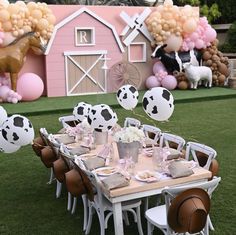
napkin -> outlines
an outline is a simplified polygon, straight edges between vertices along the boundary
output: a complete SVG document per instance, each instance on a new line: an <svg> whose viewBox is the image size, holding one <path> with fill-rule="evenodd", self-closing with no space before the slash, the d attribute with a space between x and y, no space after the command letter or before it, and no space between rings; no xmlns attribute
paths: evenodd
<svg viewBox="0 0 236 235"><path fill-rule="evenodd" d="M171 163L170 163L169 167L168 167L170 175L173 177L171 178L176 178L188 176L194 173L192 170L193 169L190 169L180 161L175 161Z"/></svg>
<svg viewBox="0 0 236 235"><path fill-rule="evenodd" d="M124 187L128 185L129 185L129 179L128 179L122 174L118 172L116 173L115 173L109 176L102 180L101 180L105 187L109 190L117 188Z"/></svg>
<svg viewBox="0 0 236 235"><path fill-rule="evenodd" d="M85 166L88 170L92 170L100 167L104 167L105 165L105 159L98 156L94 156L96 157L91 157L84 159L81 160L83 161Z"/></svg>
<svg viewBox="0 0 236 235"><path fill-rule="evenodd" d="M85 154L89 152L89 148L84 147L80 146L76 148L73 148L69 150L71 154L79 156L80 155Z"/></svg>
<svg viewBox="0 0 236 235"><path fill-rule="evenodd" d="M57 141L66 145L66 144L70 144L75 142L75 138L72 136L67 135L69 134L63 134L54 138L57 140Z"/></svg>
<svg viewBox="0 0 236 235"><path fill-rule="evenodd" d="M167 158L166 160L169 160L176 159L182 156L182 153L181 152L177 150L172 148L168 148L168 150L166 150Z"/></svg>

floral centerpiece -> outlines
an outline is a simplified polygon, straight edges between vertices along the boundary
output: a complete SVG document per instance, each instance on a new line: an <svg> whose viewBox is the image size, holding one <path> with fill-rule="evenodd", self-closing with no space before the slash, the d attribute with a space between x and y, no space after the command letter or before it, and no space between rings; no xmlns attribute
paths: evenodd
<svg viewBox="0 0 236 235"><path fill-rule="evenodd" d="M117 145L119 156L121 159L126 157L127 158L133 158L131 159L135 162L138 162L138 154L140 146L143 141L145 137L144 132L136 127L131 126L129 127L123 128L123 129L115 133L114 137L113 138Z"/></svg>

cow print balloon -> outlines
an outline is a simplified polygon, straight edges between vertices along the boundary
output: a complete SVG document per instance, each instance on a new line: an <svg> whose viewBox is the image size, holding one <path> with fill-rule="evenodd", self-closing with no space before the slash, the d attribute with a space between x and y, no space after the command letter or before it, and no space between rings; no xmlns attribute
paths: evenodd
<svg viewBox="0 0 236 235"><path fill-rule="evenodd" d="M19 148L20 150L20 146L12 144L7 141L6 140L3 136L2 134L2 130L0 128L0 152L8 153L12 153L17 151Z"/></svg>
<svg viewBox="0 0 236 235"><path fill-rule="evenodd" d="M143 108L144 110L147 114L149 116L153 119L159 121L165 121L169 119L172 114L174 110L174 99L171 93L166 89L162 87L155 87L145 93L143 99Z"/></svg>
<svg viewBox="0 0 236 235"><path fill-rule="evenodd" d="M139 94L137 90L134 86L130 85L125 85L121 87L120 87L116 95L117 100L122 107L127 110L131 110L137 106Z"/></svg>
<svg viewBox="0 0 236 235"><path fill-rule="evenodd" d="M7 141L12 144L18 145L19 146L23 146L31 143L34 138L34 129L32 123L26 117L16 114L10 117L3 123L2 128L2 135L6 141Z"/></svg>
<svg viewBox="0 0 236 235"><path fill-rule="evenodd" d="M7 118L7 113L5 109L1 106L0 107L0 127Z"/></svg>
<svg viewBox="0 0 236 235"><path fill-rule="evenodd" d="M88 118L88 122L94 130L101 132L107 131L114 127L117 121L117 116L116 114L108 105L104 104L101 104L93 106L89 113Z"/></svg>
<svg viewBox="0 0 236 235"><path fill-rule="evenodd" d="M92 106L89 104L84 102L80 102L74 107L73 112L73 114L77 120L78 119L81 123L85 118L87 119L89 111L91 110Z"/></svg>

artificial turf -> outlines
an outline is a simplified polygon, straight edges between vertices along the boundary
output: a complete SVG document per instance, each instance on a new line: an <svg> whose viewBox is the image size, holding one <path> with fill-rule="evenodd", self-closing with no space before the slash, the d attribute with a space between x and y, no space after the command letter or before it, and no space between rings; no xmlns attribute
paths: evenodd
<svg viewBox="0 0 236 235"><path fill-rule="evenodd" d="M55 192L56 186L55 182L51 185L46 184L49 178L49 170L44 167L39 158L36 157L30 146L25 146L18 151L12 154L8 154L0 153L0 234L28 234L32 235L45 234L83 234L82 230L83 214L81 201L80 200L75 215L71 215L66 209L67 198L66 191L63 190L62 197L58 199L55 198ZM218 188L213 194L211 212L210 212L215 231L210 233L216 235L232 235L236 234L236 226L234 222L236 215L236 197L235 184L236 178L235 174L236 170L236 97L216 100L213 98L204 101L186 102L188 103L177 102L172 116L168 122L158 122L149 119L141 107L135 108L134 112L125 110L116 106L115 110L118 116L120 125L126 116L138 118L143 123L155 125L159 127L162 131L167 131L181 136L187 141L197 141L213 147L218 153L217 157L220 167L219 175L222 177L222 181ZM26 116L32 121L36 134L40 127L46 127L48 131L54 133L61 128L58 117L72 113L61 108L58 112L44 113L40 115L30 114ZM125 226L125 234L130 235L138 234L136 224L131 222L131 226ZM74 103L71 100L64 104L64 98L58 103L52 104L54 108L60 106L65 108L71 102L70 107L73 107L77 97L73 97ZM99 227L97 216L94 216L94 221L90 235L99 235ZM9 113L12 108L18 109L20 104L27 111L27 103L4 106ZM107 235L114 235L112 219L106 232ZM142 222L145 235L146 233L146 225L145 218L142 216ZM40 106L38 109L43 109L43 101L39 100ZM28 103L34 109L38 110L33 103ZM154 235L162 233L155 230Z"/></svg>

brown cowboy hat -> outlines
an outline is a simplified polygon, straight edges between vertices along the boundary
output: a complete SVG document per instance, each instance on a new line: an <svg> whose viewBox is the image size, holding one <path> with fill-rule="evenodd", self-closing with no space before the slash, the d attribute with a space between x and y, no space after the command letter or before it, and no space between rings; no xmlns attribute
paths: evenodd
<svg viewBox="0 0 236 235"><path fill-rule="evenodd" d="M195 233L199 232L204 228L210 208L210 199L208 193L204 190L200 188L193 188L185 191L176 196L172 201L168 211L168 215L167 218L170 228L176 232L184 232Z"/></svg>
<svg viewBox="0 0 236 235"><path fill-rule="evenodd" d="M85 172L78 166L73 162L72 162L74 168L66 173L65 175L66 181L67 190L74 196L79 196L83 194L86 194L90 201L93 201L94 199L94 191L93 186Z"/></svg>

